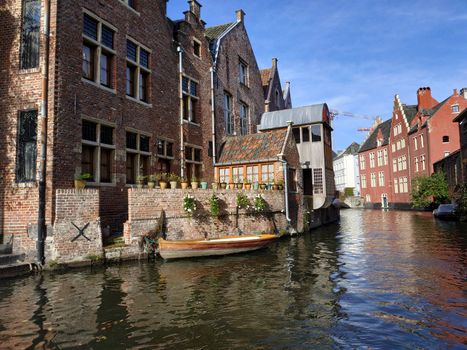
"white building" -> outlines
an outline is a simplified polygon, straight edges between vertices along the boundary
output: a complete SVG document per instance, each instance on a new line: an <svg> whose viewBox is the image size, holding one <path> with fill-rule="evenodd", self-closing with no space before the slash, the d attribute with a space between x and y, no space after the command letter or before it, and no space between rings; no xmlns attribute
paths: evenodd
<svg viewBox="0 0 467 350"><path fill-rule="evenodd" d="M333 166L335 178L335 182L336 188L339 192L344 193L345 188L352 188L354 195L359 196L360 194L360 182L358 162L358 151L360 147L359 143L354 142L335 157L333 161Z"/></svg>

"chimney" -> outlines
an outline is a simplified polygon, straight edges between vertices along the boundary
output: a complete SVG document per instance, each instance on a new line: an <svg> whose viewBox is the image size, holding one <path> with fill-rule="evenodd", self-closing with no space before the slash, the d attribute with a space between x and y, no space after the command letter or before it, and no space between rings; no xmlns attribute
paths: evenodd
<svg viewBox="0 0 467 350"><path fill-rule="evenodd" d="M278 62L277 58L272 58L272 66L275 67L277 66L277 62Z"/></svg>
<svg viewBox="0 0 467 350"><path fill-rule="evenodd" d="M194 0L190 0L188 1L190 8L190 12L198 19L202 18L201 17L201 8L202 6L198 1Z"/></svg>
<svg viewBox="0 0 467 350"><path fill-rule="evenodd" d="M241 9L236 11L237 22L243 22L244 20L245 12Z"/></svg>
<svg viewBox="0 0 467 350"><path fill-rule="evenodd" d="M460 95L466 99L467 99L467 88L462 88L460 91Z"/></svg>
<svg viewBox="0 0 467 350"><path fill-rule="evenodd" d="M417 91L417 97L418 109L429 109L433 107L433 106L437 104L437 101L434 100L431 95L431 91L430 87L420 87Z"/></svg>
<svg viewBox="0 0 467 350"><path fill-rule="evenodd" d="M455 87L453 90L453 96L458 96L458 91Z"/></svg>

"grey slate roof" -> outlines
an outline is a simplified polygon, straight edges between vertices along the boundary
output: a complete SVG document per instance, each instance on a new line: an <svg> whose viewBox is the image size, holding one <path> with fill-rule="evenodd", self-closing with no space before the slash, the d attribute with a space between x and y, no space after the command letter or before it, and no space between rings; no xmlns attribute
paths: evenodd
<svg viewBox="0 0 467 350"><path fill-rule="evenodd" d="M418 111L418 109L417 105L407 105L403 104L402 106L407 119L409 125L410 125L415 116Z"/></svg>
<svg viewBox="0 0 467 350"><path fill-rule="evenodd" d="M217 40L228 28L234 24L235 23L227 23L225 24L219 25L211 27L206 28L205 31L205 35L209 41Z"/></svg>
<svg viewBox="0 0 467 350"><path fill-rule="evenodd" d="M381 130L383 137L383 141L382 145L386 145L389 143L389 139L392 119L390 119L378 125L372 133L363 144L360 148L358 152L363 152L377 147L377 137L379 130Z"/></svg>
<svg viewBox="0 0 467 350"><path fill-rule="evenodd" d="M346 155L353 155L357 154L360 148L360 146L358 143L354 142L352 142L346 149L338 154L334 157L333 158L334 160L339 159Z"/></svg>
<svg viewBox="0 0 467 350"><path fill-rule="evenodd" d="M286 127L289 121L292 121L294 125L303 125L323 122L323 114L325 110L328 110L327 105L325 103L308 106L264 113L261 117L261 121L259 126L259 130L266 130Z"/></svg>

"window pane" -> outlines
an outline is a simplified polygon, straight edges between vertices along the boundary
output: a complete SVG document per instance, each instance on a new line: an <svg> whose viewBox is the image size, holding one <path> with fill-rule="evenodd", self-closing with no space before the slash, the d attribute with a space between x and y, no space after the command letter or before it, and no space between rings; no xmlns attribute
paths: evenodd
<svg viewBox="0 0 467 350"><path fill-rule="evenodd" d="M37 154L36 150L37 128L37 111L20 112L18 128L17 156L16 167L16 177L18 182L34 181L36 173L36 162Z"/></svg>
<svg viewBox="0 0 467 350"><path fill-rule="evenodd" d="M166 156L171 157L173 157L173 143L169 142L166 142Z"/></svg>
<svg viewBox="0 0 467 350"><path fill-rule="evenodd" d="M300 139L300 128L294 128L292 129L294 137L296 143L299 144L301 142Z"/></svg>
<svg viewBox="0 0 467 350"><path fill-rule="evenodd" d="M102 25L102 39L101 41L103 45L109 48L113 49L113 36L114 32L111 29L104 25Z"/></svg>
<svg viewBox="0 0 467 350"><path fill-rule="evenodd" d="M107 54L102 53L101 55L100 64L100 80L101 84L109 87L110 85L110 81L111 77L110 72L111 74L111 60L110 56L105 55Z"/></svg>
<svg viewBox="0 0 467 350"><path fill-rule="evenodd" d="M146 68L149 68L149 53L145 50L141 48L140 49L140 65Z"/></svg>
<svg viewBox="0 0 467 350"><path fill-rule="evenodd" d="M140 158L139 171L139 175L146 176L150 175L149 174L149 156L141 155L138 157Z"/></svg>
<svg viewBox="0 0 467 350"><path fill-rule="evenodd" d="M137 155L133 153L127 153L126 158L126 183L129 184L135 184L136 176L136 157Z"/></svg>
<svg viewBox="0 0 467 350"><path fill-rule="evenodd" d="M97 41L98 40L97 35L97 31L98 23L95 19L91 17L86 14L84 14L84 20L83 31L85 35Z"/></svg>
<svg viewBox="0 0 467 350"><path fill-rule="evenodd" d="M164 149L165 141L161 140L158 140L157 143L157 154L160 155L164 156L165 154Z"/></svg>
<svg viewBox="0 0 467 350"><path fill-rule="evenodd" d="M199 149L194 149L194 160L198 162L201 162L201 150Z"/></svg>
<svg viewBox="0 0 467 350"><path fill-rule="evenodd" d="M135 91L135 78L136 70L135 66L127 65L126 74L126 94L129 96L134 97L136 96Z"/></svg>
<svg viewBox="0 0 467 350"><path fill-rule="evenodd" d="M113 142L113 129L114 128L102 125L101 124L100 142L106 144L111 145L115 144Z"/></svg>
<svg viewBox="0 0 467 350"><path fill-rule="evenodd" d="M148 74L143 72L141 72L139 78L139 99L142 101L147 102L148 100Z"/></svg>
<svg viewBox="0 0 467 350"><path fill-rule="evenodd" d="M185 159L188 160L193 160L192 149L192 147L185 147Z"/></svg>
<svg viewBox="0 0 467 350"><path fill-rule="evenodd" d="M189 79L185 77L183 77L182 80L182 89L183 91L188 93L189 91Z"/></svg>
<svg viewBox="0 0 467 350"><path fill-rule="evenodd" d="M190 94L193 96L197 96L197 83L192 81L190 83Z"/></svg>
<svg viewBox="0 0 467 350"><path fill-rule="evenodd" d="M96 147L94 146L82 145L81 165L81 169L82 173L86 173L91 174L92 178L91 177L90 181L95 181L95 173L94 169L95 159L95 151Z"/></svg>
<svg viewBox="0 0 467 350"><path fill-rule="evenodd" d="M136 150L137 148L137 135L136 133L128 132L126 134L126 148Z"/></svg>
<svg viewBox="0 0 467 350"><path fill-rule="evenodd" d="M20 53L21 59L20 63L21 69L29 69L38 67L39 63L40 33L40 19L41 1L37 0L23 0L22 7L23 5L21 29L22 27L21 36L21 42Z"/></svg>
<svg viewBox="0 0 467 350"><path fill-rule="evenodd" d="M104 182L109 183L111 182L111 178L112 156L112 150L111 150L103 148L101 150L101 157L100 162L101 160L100 169L100 182Z"/></svg>
<svg viewBox="0 0 467 350"><path fill-rule="evenodd" d="M82 139L85 140L96 142L97 140L97 124L83 119L82 124Z"/></svg>
<svg viewBox="0 0 467 350"><path fill-rule="evenodd" d="M302 138L303 142L309 142L310 140L310 132L309 127L303 127L302 130Z"/></svg>
<svg viewBox="0 0 467 350"><path fill-rule="evenodd" d="M135 44L131 41L127 40L127 57L135 62L136 62L137 58L137 45Z"/></svg>
<svg viewBox="0 0 467 350"><path fill-rule="evenodd" d="M95 48L87 44L83 44L83 56L82 69L82 73L83 77L90 80L94 80L94 65L95 59L94 61L95 53Z"/></svg>
<svg viewBox="0 0 467 350"><path fill-rule="evenodd" d="M321 129L320 125L315 125L311 127L312 138L312 142L317 142L321 141Z"/></svg>
<svg viewBox="0 0 467 350"><path fill-rule="evenodd" d="M149 152L149 138L148 136L140 135L140 151L147 152Z"/></svg>

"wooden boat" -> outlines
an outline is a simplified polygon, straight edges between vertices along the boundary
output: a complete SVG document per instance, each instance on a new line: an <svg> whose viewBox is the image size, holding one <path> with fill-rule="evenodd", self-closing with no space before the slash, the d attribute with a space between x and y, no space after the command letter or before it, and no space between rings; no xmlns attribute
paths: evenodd
<svg viewBox="0 0 467 350"><path fill-rule="evenodd" d="M165 259L172 259L198 257L222 255L234 254L251 251L263 248L280 238L276 235L272 234L263 234L261 235L228 236L212 239L188 240L171 240L159 239L159 254Z"/></svg>

